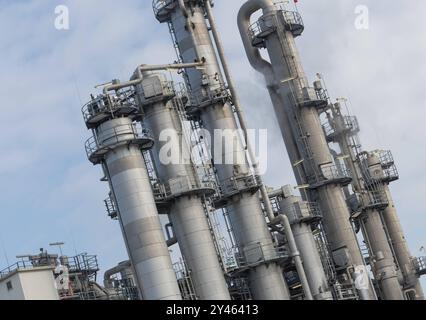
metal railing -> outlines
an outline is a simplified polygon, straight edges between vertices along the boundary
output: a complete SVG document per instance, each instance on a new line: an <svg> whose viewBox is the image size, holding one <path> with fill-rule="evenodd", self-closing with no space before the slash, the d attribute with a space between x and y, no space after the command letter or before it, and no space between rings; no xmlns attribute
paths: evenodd
<svg viewBox="0 0 426 320"><path fill-rule="evenodd" d="M194 108L195 107L201 107L210 105L219 101L231 101L231 95L223 80L221 75L203 75L201 88L191 90L189 93L190 106Z"/></svg>
<svg viewBox="0 0 426 320"><path fill-rule="evenodd" d="M391 165L391 166L384 168L384 172L385 180L389 182L391 182L399 179L399 173L397 168L395 165Z"/></svg>
<svg viewBox="0 0 426 320"><path fill-rule="evenodd" d="M387 150L381 150L383 151L378 151L378 156L382 165L383 168L388 168L392 166L394 166L395 163L393 155L391 151Z"/></svg>
<svg viewBox="0 0 426 320"><path fill-rule="evenodd" d="M312 202L302 202L300 203L296 203L292 205L287 207L281 208L281 212L288 217L291 224L300 222L300 221L312 219L322 219L322 213L318 203Z"/></svg>
<svg viewBox="0 0 426 320"><path fill-rule="evenodd" d="M252 175L240 178L233 177L226 180L222 181L218 189L218 196L223 197L228 197L242 192L250 189L254 189L260 187L259 177Z"/></svg>
<svg viewBox="0 0 426 320"><path fill-rule="evenodd" d="M89 159L96 153L100 150L108 150L113 147L119 144L126 142L130 142L134 140L141 140L154 141L154 138L148 130L144 129L139 125L133 124L125 124L123 125L117 126L108 130L103 132L103 136L108 137L107 139L108 143L104 144L99 143L98 139L94 136L88 139L85 144L86 153Z"/></svg>
<svg viewBox="0 0 426 320"><path fill-rule="evenodd" d="M160 202L167 201L178 196L192 191L201 190L212 190L216 191L217 189L216 183L212 181L203 181L198 184L190 181L187 177L183 177L178 180L174 180L172 184L170 182L164 183L158 183L158 182L153 185L153 191L155 200Z"/></svg>
<svg viewBox="0 0 426 320"><path fill-rule="evenodd" d="M33 261L29 261L23 260L24 261L20 261L0 271L0 279L6 277L12 273L16 271L25 270L34 269L38 267L43 267L39 265L34 265Z"/></svg>
<svg viewBox="0 0 426 320"><path fill-rule="evenodd" d="M333 285L333 289L335 296L336 300L358 300L359 298L357 291L354 285L348 284L341 284L337 283Z"/></svg>
<svg viewBox="0 0 426 320"><path fill-rule="evenodd" d="M389 204L389 202L385 191L383 185L379 182L375 180L366 181L365 187L365 191L357 195L357 200L360 205L362 210L366 210L375 208L376 209L382 209L386 208Z"/></svg>
<svg viewBox="0 0 426 320"><path fill-rule="evenodd" d="M154 13L155 16L159 16L158 15L161 11L174 4L175 2L175 0L153 0L152 5ZM172 9L171 7L170 9Z"/></svg>
<svg viewBox="0 0 426 320"><path fill-rule="evenodd" d="M197 298L194 287L190 271L188 270L186 262L182 259L179 259L181 260L173 264L173 268L175 272L179 287L183 300L197 300Z"/></svg>
<svg viewBox="0 0 426 320"><path fill-rule="evenodd" d="M272 14L268 14L268 15L260 17L257 21L250 26L248 31L249 35L254 43L258 43L262 42L265 37L276 30L279 22L278 17ZM304 24L303 20L301 16L298 12L279 9L276 14L280 14L283 17L285 25L286 30L292 32L294 36L298 36L303 32L304 28Z"/></svg>
<svg viewBox="0 0 426 320"><path fill-rule="evenodd" d="M235 253L235 258L237 265L238 270L251 268L268 261L274 261L282 259L286 259L290 256L287 249L284 247L275 247L272 245L264 245L259 243L248 248L243 249L239 248Z"/></svg>
<svg viewBox="0 0 426 320"><path fill-rule="evenodd" d="M143 90L144 98L140 97L142 105L143 103L148 104L154 99L160 97L172 97L176 95L175 86L174 82L165 80L166 81L157 81L153 83L145 84L147 83L142 83L141 87Z"/></svg>
<svg viewBox="0 0 426 320"><path fill-rule="evenodd" d="M416 272L419 276L426 275L426 257L418 257L413 260L413 264L416 271Z"/></svg>
<svg viewBox="0 0 426 320"><path fill-rule="evenodd" d="M352 178L352 175L350 170L342 165L336 166L338 165L333 164L333 165L324 166L320 169L320 173L318 175L312 176L308 178L310 182L315 184L337 181L341 180L348 181L350 182Z"/></svg>
<svg viewBox="0 0 426 320"><path fill-rule="evenodd" d="M343 130L355 133L358 133L360 130L359 123L357 118L353 116L344 116L344 121L343 119L344 125ZM336 126L337 125L329 123L328 121L323 124L323 128L326 135L327 137L332 136L337 133L336 132Z"/></svg>
<svg viewBox="0 0 426 320"><path fill-rule="evenodd" d="M110 195L108 198L104 200L104 203L106 207L107 213L110 218L114 220L117 220L118 218L118 212L114 201Z"/></svg>
<svg viewBox="0 0 426 320"><path fill-rule="evenodd" d="M82 108L82 112L85 123L89 123L93 119L98 116L104 114L113 114L121 110L126 113L133 113L138 112L139 108L134 98L135 96L135 91L132 89L118 91L115 95L100 95L86 104Z"/></svg>

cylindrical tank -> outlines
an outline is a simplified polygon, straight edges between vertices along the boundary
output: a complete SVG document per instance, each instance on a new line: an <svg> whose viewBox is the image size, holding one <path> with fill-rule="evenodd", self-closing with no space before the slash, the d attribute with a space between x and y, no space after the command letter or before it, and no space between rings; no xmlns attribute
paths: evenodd
<svg viewBox="0 0 426 320"><path fill-rule="evenodd" d="M288 215L295 240L303 262L303 266L305 270L312 293L315 300L332 300L333 298L321 260L313 234L309 220L297 219L293 218L291 213L297 212L297 205L299 208L303 207L303 201L301 197L294 196L289 192L287 195L283 195L279 204L283 213ZM287 188L288 191L291 189Z"/></svg>
<svg viewBox="0 0 426 320"><path fill-rule="evenodd" d="M136 139L133 129L133 124L130 118L123 117L110 120L101 124L95 131L100 148L109 147L111 151L106 154L104 158L105 166L118 209L120 222L130 258L135 271L141 293L144 300L180 300L181 296L166 243L153 194L150 180L141 151L137 145L121 143Z"/></svg>
<svg viewBox="0 0 426 320"><path fill-rule="evenodd" d="M380 210L369 203L363 204L361 219L361 226L364 234L367 239L367 244L372 254L371 260L372 268L375 278L378 283L384 300L404 300L401 286L398 279L397 268L394 262L392 250L388 241L387 234L382 222ZM334 105L333 110L334 119L329 119L334 128L335 134L335 140L339 145L343 155L347 155L345 162L353 174L353 179L352 183L356 192L362 197L368 201L375 196L373 195L368 196L369 191L362 176L362 172L353 150L350 146L349 140L351 135L356 134L349 129L344 117L341 113L339 105ZM370 159L373 168L377 163Z"/></svg>
<svg viewBox="0 0 426 320"><path fill-rule="evenodd" d="M161 182L181 185L181 194L170 200L169 218L173 226L173 230L186 263L190 272L197 296L203 300L229 300L230 296L227 287L208 221L208 213L203 205L203 195L210 190L203 190L193 166L188 145L184 135L180 118L172 101L162 100L152 103L145 99L144 88L155 81L161 82L161 78L156 74L145 73L143 82L138 88L138 92L144 113L144 123L156 139L152 152L154 164ZM162 149L169 147L175 148L173 152L177 157L173 163L165 163L161 157ZM156 97L161 97L160 93Z"/></svg>
<svg viewBox="0 0 426 320"><path fill-rule="evenodd" d="M373 179L382 180L383 187L388 204L383 213L383 217L393 248L398 264L404 277L405 282L404 284L405 288L412 288L416 291L416 295L415 299L420 300L424 300L424 292L419 280L415 273L414 267L412 262L413 258L410 252L398 215L390 190L389 185L383 178L385 177L385 173L382 167L381 161L377 153L374 152L369 154L368 159L368 163L370 174Z"/></svg>

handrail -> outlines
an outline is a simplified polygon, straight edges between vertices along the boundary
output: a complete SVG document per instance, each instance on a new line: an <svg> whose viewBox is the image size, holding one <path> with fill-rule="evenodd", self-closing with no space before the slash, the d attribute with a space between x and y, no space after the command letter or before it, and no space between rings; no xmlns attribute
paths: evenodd
<svg viewBox="0 0 426 320"><path fill-rule="evenodd" d="M272 14L265 15L261 17L255 22L249 26L248 33L253 42L259 39L262 39L266 35L270 34L276 30L276 25L274 24L268 25L266 20L275 14L271 13ZM292 32L296 35L300 35L304 28L304 23L302 17L299 12L280 9L276 11L282 15L285 23L288 30Z"/></svg>
<svg viewBox="0 0 426 320"><path fill-rule="evenodd" d="M86 141L85 146L87 155L90 160L91 156L101 149L112 147L118 143L122 143L130 139L120 139L120 137L125 136L132 136L131 140L141 139L154 140L153 136L151 134L148 130L144 129L140 126L133 124L124 124L112 128L102 133L107 137L108 142L107 144L103 144L99 142L97 138L93 136Z"/></svg>

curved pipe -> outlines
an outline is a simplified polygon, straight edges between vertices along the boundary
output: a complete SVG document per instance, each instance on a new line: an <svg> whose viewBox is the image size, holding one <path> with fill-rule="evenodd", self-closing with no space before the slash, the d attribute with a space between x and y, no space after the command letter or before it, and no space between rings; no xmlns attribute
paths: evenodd
<svg viewBox="0 0 426 320"><path fill-rule="evenodd" d="M297 246L289 220L287 216L281 214L276 218L271 221L272 224L281 224L285 231L285 233L291 253L291 255L294 259L295 264L296 268L298 274L304 291L306 300L313 300L312 292L311 291L303 265L301 257L299 252Z"/></svg>
<svg viewBox="0 0 426 320"><path fill-rule="evenodd" d="M275 80L273 76L273 70L271 64L267 61L263 59L258 48L253 47L251 40L248 33L250 26L250 19L253 14L257 11L261 9L265 11L270 10L274 7L272 0L248 0L240 9L238 15L238 26L239 30L246 53L249 61L253 68L264 75L267 81L267 85L270 86L275 84Z"/></svg>
<svg viewBox="0 0 426 320"><path fill-rule="evenodd" d="M104 273L104 286L107 288L111 288L111 284L110 281L112 276L121 272L128 268L131 268L132 266L130 261L124 261L117 266L108 270Z"/></svg>

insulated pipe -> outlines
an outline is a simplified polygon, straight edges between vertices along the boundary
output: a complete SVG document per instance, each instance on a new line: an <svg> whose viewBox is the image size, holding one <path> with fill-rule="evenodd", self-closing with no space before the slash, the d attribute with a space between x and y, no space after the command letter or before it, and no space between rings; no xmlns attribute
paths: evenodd
<svg viewBox="0 0 426 320"><path fill-rule="evenodd" d="M111 277L116 274L120 273L132 267L131 262L129 261L124 261L117 266L108 270L104 273L104 286L107 288L111 288Z"/></svg>
<svg viewBox="0 0 426 320"><path fill-rule="evenodd" d="M275 85L275 80L273 74L273 70L271 64L267 61L263 59L260 53L260 50L252 46L251 40L248 35L248 31L250 27L250 19L253 14L257 11L261 9L267 10L269 8L275 6L271 0L248 0L240 9L238 16L238 26L239 30L246 53L249 61L253 68L264 75L268 86Z"/></svg>
<svg viewBox="0 0 426 320"><path fill-rule="evenodd" d="M251 164L252 164L255 174L259 179L260 189L264 205L268 215L273 215L273 211L269 196L260 174L258 163L254 154L253 149L248 140L248 131L247 122L241 106L239 97L226 59L223 45L217 29L215 18L212 11L210 0L204 0L207 15L221 63L227 80L228 86L231 92L235 109L241 128L244 133L246 146Z"/></svg>
<svg viewBox="0 0 426 320"><path fill-rule="evenodd" d="M106 94L110 91L115 91L124 88L132 86L136 86L140 84L143 79L143 72L161 70L174 70L194 68L202 67L206 61L201 62L188 63L178 64L151 65L141 65L136 69L135 73L130 81L114 83L109 83L103 87L103 93Z"/></svg>
<svg viewBox="0 0 426 320"><path fill-rule="evenodd" d="M303 202L301 197L294 196L290 190L283 186L281 189L269 193L271 198L278 197L282 214L293 217L294 221L290 221L291 227L297 248L300 253L306 275L311 291L312 295L315 300L333 300L333 298L325 271L323 265L320 254L318 250L311 226L312 222L308 220L304 221L297 221L296 218L298 212L302 213L309 208L306 207L306 202Z"/></svg>
<svg viewBox="0 0 426 320"><path fill-rule="evenodd" d="M299 278L300 278L305 295L306 300L313 300L312 294L306 274L303 265L302 260L300 256L300 252L298 250L294 236L287 216L281 214L270 222L273 224L281 224L284 228L288 243L291 253L291 255L294 259L295 264Z"/></svg>

